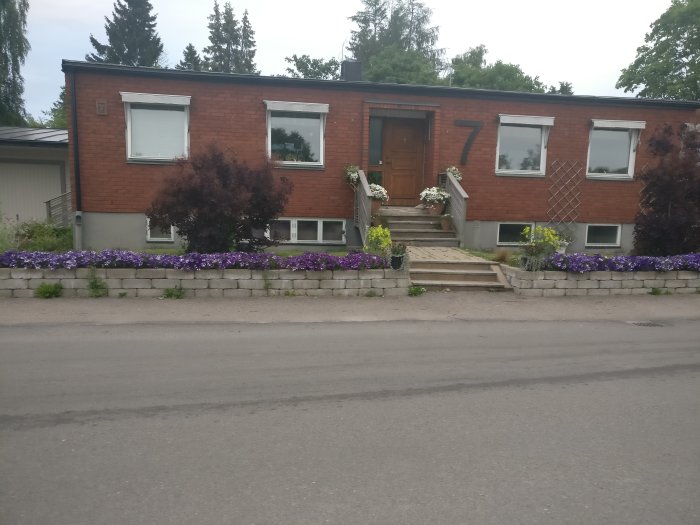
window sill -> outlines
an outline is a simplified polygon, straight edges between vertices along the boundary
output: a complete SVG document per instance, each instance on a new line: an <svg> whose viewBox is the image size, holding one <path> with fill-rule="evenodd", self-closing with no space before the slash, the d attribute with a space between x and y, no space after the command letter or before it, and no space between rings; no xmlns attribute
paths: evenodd
<svg viewBox="0 0 700 525"><path fill-rule="evenodd" d="M586 176L587 179L592 180L604 180L625 181L633 181L634 179L633 175L619 174L594 174L588 173Z"/></svg>
<svg viewBox="0 0 700 525"><path fill-rule="evenodd" d="M182 158L170 159L151 159L143 158L145 159L129 158L126 160L127 164L147 164L168 165L172 165L176 164L181 160L187 160L187 157L180 157Z"/></svg>
<svg viewBox="0 0 700 525"><path fill-rule="evenodd" d="M620 244L586 244L585 243L584 248L601 249L617 249L621 248Z"/></svg>
<svg viewBox="0 0 700 525"><path fill-rule="evenodd" d="M320 171L325 170L325 165L303 164L290 164L274 163L273 167L276 169L301 170L313 170Z"/></svg>
<svg viewBox="0 0 700 525"><path fill-rule="evenodd" d="M544 178L546 174L542 172L524 171L517 171L495 171L496 176L503 177L510 177L533 178Z"/></svg>

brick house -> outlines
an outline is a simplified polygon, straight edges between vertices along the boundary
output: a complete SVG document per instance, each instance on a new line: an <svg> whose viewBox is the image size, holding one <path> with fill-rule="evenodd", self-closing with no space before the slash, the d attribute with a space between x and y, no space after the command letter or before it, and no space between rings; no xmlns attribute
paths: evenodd
<svg viewBox="0 0 700 525"><path fill-rule="evenodd" d="M144 213L167 176L175 172L174 160L214 144L255 166L271 157L278 161L275 171L293 180L294 190L282 218L272 227L273 234L287 242L307 245L362 244L359 229L364 227L354 191L343 179L345 165L356 164L389 190L389 206L416 206L421 189L436 185L445 166L456 165L464 175L459 189L469 196L452 210L461 245L478 248L515 245L520 230L526 225L565 222L576 231L573 249L629 251L641 185L633 173L653 162L644 143L658 127L668 123L674 126L700 121L700 102L520 93L445 87L381 84L353 80L354 64L344 64L344 80L326 81L119 66L63 60L69 110L70 160L77 247L140 249L177 243L175 231L150 231Z"/></svg>

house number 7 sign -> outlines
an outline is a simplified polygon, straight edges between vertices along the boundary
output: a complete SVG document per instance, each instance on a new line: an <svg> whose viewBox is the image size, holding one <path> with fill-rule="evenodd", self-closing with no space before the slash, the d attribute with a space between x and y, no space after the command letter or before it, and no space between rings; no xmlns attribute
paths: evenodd
<svg viewBox="0 0 700 525"><path fill-rule="evenodd" d="M460 165L466 165L468 157L469 152L479 132L483 126L483 121L465 120L455 120L455 125L460 127L464 127L473 128L467 139L465 143L463 148L462 153L460 160Z"/></svg>

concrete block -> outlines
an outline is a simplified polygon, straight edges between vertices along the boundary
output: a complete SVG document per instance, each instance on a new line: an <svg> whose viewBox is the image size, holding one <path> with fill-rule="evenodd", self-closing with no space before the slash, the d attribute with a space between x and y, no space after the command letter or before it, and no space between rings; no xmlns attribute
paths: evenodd
<svg viewBox="0 0 700 525"><path fill-rule="evenodd" d="M223 289L213 289L195 289L195 297L218 298L223 297Z"/></svg>
<svg viewBox="0 0 700 525"><path fill-rule="evenodd" d="M410 285L411 287L411 282L409 278L398 278L396 279L397 285L397 287L401 288L405 288L407 289Z"/></svg>
<svg viewBox="0 0 700 525"><path fill-rule="evenodd" d="M633 289L625 288L620 288L616 289L611 289L610 292L611 295L631 295L631 290Z"/></svg>
<svg viewBox="0 0 700 525"><path fill-rule="evenodd" d="M198 270L194 272L195 279L213 279L222 278L223 274L223 270L219 269L207 269L205 270Z"/></svg>
<svg viewBox="0 0 700 525"><path fill-rule="evenodd" d="M189 271L174 269L166 269L166 273L165 277L169 279L189 280L194 279L195 275L194 271Z"/></svg>
<svg viewBox="0 0 700 525"><path fill-rule="evenodd" d="M380 288L384 289L389 288L396 288L398 284L397 279L393 279L389 278L390 279L376 279L372 280L372 288Z"/></svg>
<svg viewBox="0 0 700 525"><path fill-rule="evenodd" d="M603 289L615 289L622 288L621 283L621 281L605 280L601 280L600 283L600 288Z"/></svg>
<svg viewBox="0 0 700 525"><path fill-rule="evenodd" d="M254 279L270 280L275 279L279 279L280 271L278 270L267 270L263 271L259 270L255 270L251 272L251 278Z"/></svg>
<svg viewBox="0 0 700 525"><path fill-rule="evenodd" d="M539 297L543 296L544 289L521 289L520 290L516 290L516 294L521 295L527 297Z"/></svg>
<svg viewBox="0 0 700 525"><path fill-rule="evenodd" d="M649 288L659 288L664 287L665 284L665 280L661 279L651 279L649 280L645 280L643 281L644 285L644 287Z"/></svg>
<svg viewBox="0 0 700 525"><path fill-rule="evenodd" d="M384 269L374 269L372 270L359 270L358 275L359 279L381 279L385 278Z"/></svg>
<svg viewBox="0 0 700 525"><path fill-rule="evenodd" d="M168 288L175 288L180 285L179 280L175 279L152 279L151 281L153 289L158 289L162 290Z"/></svg>
<svg viewBox="0 0 700 525"><path fill-rule="evenodd" d="M166 274L166 269L150 268L142 268L140 269L136 269L135 277L139 278L158 279L165 278Z"/></svg>
<svg viewBox="0 0 700 525"><path fill-rule="evenodd" d="M240 289L257 290L265 290L266 286L265 285L266 283L262 280L258 280L251 279L249 280L244 280L238 281L238 286Z"/></svg>
<svg viewBox="0 0 700 525"><path fill-rule="evenodd" d="M575 289L578 287L578 283L582 281L569 280L567 279L568 280L563 280L555 281L556 283L556 288L559 289Z"/></svg>
<svg viewBox="0 0 700 525"><path fill-rule="evenodd" d="M11 276L11 269L9 268L0 268L0 279L9 279Z"/></svg>
<svg viewBox="0 0 700 525"><path fill-rule="evenodd" d="M333 295L334 296L339 296L344 297L353 296L355 297L359 295L359 289L334 289L333 291L332 289Z"/></svg>
<svg viewBox="0 0 700 525"><path fill-rule="evenodd" d="M48 279L38 278L35 278L27 280L27 284L29 289L35 289L44 283L49 284L55 284L61 281L58 279Z"/></svg>
<svg viewBox="0 0 700 525"><path fill-rule="evenodd" d="M384 278L408 278L408 271L404 269L398 270L396 270L389 268L388 269L384 269Z"/></svg>
<svg viewBox="0 0 700 525"><path fill-rule="evenodd" d="M30 298L34 297L34 294L35 290L27 289L15 289L11 291L14 298Z"/></svg>
<svg viewBox="0 0 700 525"><path fill-rule="evenodd" d="M634 272L611 272L611 276L612 280L629 280L634 278Z"/></svg>
<svg viewBox="0 0 700 525"><path fill-rule="evenodd" d="M610 289L589 289L588 291L588 295L591 296L609 296L610 294Z"/></svg>
<svg viewBox="0 0 700 525"><path fill-rule="evenodd" d="M651 292L651 288L632 288L631 290L630 288L631 294L632 295L646 295L650 293Z"/></svg>
<svg viewBox="0 0 700 525"><path fill-rule="evenodd" d="M630 279L626 280L622 280L622 287L631 289L638 288L642 288L643 286L643 282L635 279Z"/></svg>
<svg viewBox="0 0 700 525"><path fill-rule="evenodd" d="M303 271L283 270L279 270L279 278L285 280L298 280L305 279L305 272Z"/></svg>
<svg viewBox="0 0 700 525"><path fill-rule="evenodd" d="M564 290L566 296L584 296L588 294L588 290L586 289L582 289L576 288L578 289L568 289Z"/></svg>
<svg viewBox="0 0 700 525"><path fill-rule="evenodd" d="M104 281L108 289L121 289L122 287L122 279L104 279Z"/></svg>
<svg viewBox="0 0 700 525"><path fill-rule="evenodd" d="M234 279L228 279L222 278L220 279L212 279L208 281L210 289L234 289L238 288L238 281Z"/></svg>
<svg viewBox="0 0 700 525"><path fill-rule="evenodd" d="M40 269L12 268L10 274L11 278L16 279L40 279L44 277L44 270Z"/></svg>
<svg viewBox="0 0 700 525"><path fill-rule="evenodd" d="M293 280L293 288L297 290L306 289L318 289L320 286L320 280L314 279L308 279L303 280Z"/></svg>
<svg viewBox="0 0 700 525"><path fill-rule="evenodd" d="M325 297L332 296L333 294L333 290L331 289L306 289L305 291L307 296L314 297Z"/></svg>
<svg viewBox="0 0 700 525"><path fill-rule="evenodd" d="M332 273L333 279L340 279L347 280L352 279L354 280L359 279L359 270L334 270Z"/></svg>
<svg viewBox="0 0 700 525"><path fill-rule="evenodd" d="M122 280L122 288L129 289L129 288L144 289L151 288L151 279L134 279L126 278Z"/></svg>
<svg viewBox="0 0 700 525"><path fill-rule="evenodd" d="M345 289L366 289L371 287L372 280L368 279L359 279L355 280L346 280L345 285Z"/></svg>
<svg viewBox="0 0 700 525"><path fill-rule="evenodd" d="M68 298L74 298L78 296L78 289L63 288L61 295L61 297Z"/></svg>
<svg viewBox="0 0 700 525"><path fill-rule="evenodd" d="M700 279L693 279L687 281L687 286L690 287L700 287Z"/></svg>
<svg viewBox="0 0 700 525"><path fill-rule="evenodd" d="M163 293L163 290L150 288L148 289L136 289L136 297L157 298L162 297Z"/></svg>
<svg viewBox="0 0 700 525"><path fill-rule="evenodd" d="M534 283L535 281L528 279L521 279L519 288L522 289L532 289L534 286L533 282Z"/></svg>
<svg viewBox="0 0 700 525"><path fill-rule="evenodd" d="M564 289L544 289L543 292L543 297L561 297L565 295L566 290Z"/></svg>
<svg viewBox="0 0 700 525"><path fill-rule="evenodd" d="M83 298L91 298L90 293L88 289L74 289L74 290L76 297Z"/></svg>
<svg viewBox="0 0 700 525"><path fill-rule="evenodd" d="M270 282L271 286L271 289L284 290L293 290L293 281L280 279L275 279Z"/></svg>
<svg viewBox="0 0 700 525"><path fill-rule="evenodd" d="M320 281L320 289L345 289L345 280L337 279L324 279Z"/></svg>
<svg viewBox="0 0 700 525"><path fill-rule="evenodd" d="M596 289L600 287L600 281L594 280L579 280L581 281L577 281L577 288L580 289Z"/></svg>
<svg viewBox="0 0 700 525"><path fill-rule="evenodd" d="M247 269L225 269L222 276L224 279L228 279L243 280L251 279L251 270Z"/></svg>
<svg viewBox="0 0 700 525"><path fill-rule="evenodd" d="M678 288L674 290L674 293L681 294L691 294L696 293L698 292L698 288L694 287L687 287L683 288Z"/></svg>
<svg viewBox="0 0 700 525"><path fill-rule="evenodd" d="M567 272L561 271L545 271L544 274L544 278L547 280L560 280L567 279Z"/></svg>
<svg viewBox="0 0 700 525"><path fill-rule="evenodd" d="M678 271L678 275L677 278L680 279L690 280L695 279L699 279L700 277L700 273L695 271Z"/></svg>
<svg viewBox="0 0 700 525"><path fill-rule="evenodd" d="M247 289L223 289L223 296L229 298L240 298L251 297L251 290Z"/></svg>
<svg viewBox="0 0 700 525"><path fill-rule="evenodd" d="M306 271L306 278L308 279L329 280L333 278L333 272L329 270L325 271Z"/></svg>
<svg viewBox="0 0 700 525"><path fill-rule="evenodd" d="M75 289L79 289L77 288L83 289L88 288L89 279L80 279L72 278L70 279L61 279L61 283L64 288Z"/></svg>
<svg viewBox="0 0 700 525"><path fill-rule="evenodd" d="M126 290L120 289L108 289L108 297L121 298L131 298L136 297L137 291L136 289L130 289Z"/></svg>
<svg viewBox="0 0 700 525"><path fill-rule="evenodd" d="M555 284L559 284L559 281L549 280L537 280L533 282L533 288L538 289L551 289L555 288Z"/></svg>
<svg viewBox="0 0 700 525"><path fill-rule="evenodd" d="M266 289L260 290L252 289L250 294L254 297L266 297L279 296L280 294L280 290L270 289L264 290Z"/></svg>
<svg viewBox="0 0 700 525"><path fill-rule="evenodd" d="M76 278L76 270L68 269L58 269L52 270L47 268L44 272L44 278L53 279L72 279Z"/></svg>
<svg viewBox="0 0 700 525"><path fill-rule="evenodd" d="M607 271L595 271L589 273L589 277L590 279L599 280L611 280L612 278L611 273L613 272Z"/></svg>
<svg viewBox="0 0 700 525"><path fill-rule="evenodd" d="M201 280L193 279L191 280L181 280L180 284L181 288L186 289L204 289L208 288L208 280Z"/></svg>
<svg viewBox="0 0 700 525"><path fill-rule="evenodd" d="M677 279L678 277L678 272L676 271L670 271L666 272L656 272L656 279L667 279L665 280L673 279Z"/></svg>
<svg viewBox="0 0 700 525"><path fill-rule="evenodd" d="M688 280L676 279L667 279L666 282L665 287L668 288L680 288L687 287Z"/></svg>
<svg viewBox="0 0 700 525"><path fill-rule="evenodd" d="M108 278L133 279L136 275L136 269L132 268L107 268L105 275Z"/></svg>
<svg viewBox="0 0 700 525"><path fill-rule="evenodd" d="M16 289L14 290L23 289L28 289L28 280L24 279L16 279L12 278L10 279L4 279L0 280L0 289Z"/></svg>
<svg viewBox="0 0 700 525"><path fill-rule="evenodd" d="M636 271L638 272L634 272L634 279L639 280L643 280L641 281L655 279L656 277L656 272L652 271Z"/></svg>
<svg viewBox="0 0 700 525"><path fill-rule="evenodd" d="M100 278L106 278L107 270L103 268L97 268L93 269L87 268L79 268L75 270L75 278L85 278L85 279L89 278L93 276L92 270L94 270L94 276Z"/></svg>
<svg viewBox="0 0 700 525"><path fill-rule="evenodd" d="M13 291L9 289L0 289L0 298L11 298L13 295Z"/></svg>

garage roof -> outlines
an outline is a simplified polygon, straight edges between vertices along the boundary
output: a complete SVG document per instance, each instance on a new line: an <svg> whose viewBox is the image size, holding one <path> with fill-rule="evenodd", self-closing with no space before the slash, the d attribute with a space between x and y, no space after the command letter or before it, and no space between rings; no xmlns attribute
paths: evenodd
<svg viewBox="0 0 700 525"><path fill-rule="evenodd" d="M14 127L0 126L0 143L36 146L68 146L68 131L64 129L38 128Z"/></svg>

